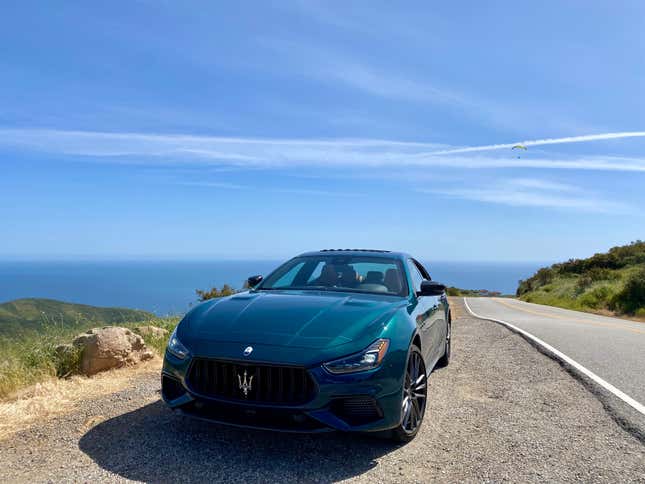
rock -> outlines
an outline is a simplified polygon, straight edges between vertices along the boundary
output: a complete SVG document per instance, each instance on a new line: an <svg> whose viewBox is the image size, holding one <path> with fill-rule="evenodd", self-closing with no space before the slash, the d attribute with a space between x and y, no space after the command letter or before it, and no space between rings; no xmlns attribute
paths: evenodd
<svg viewBox="0 0 645 484"><path fill-rule="evenodd" d="M150 325L146 326L140 326L135 328L134 331L140 335L144 337L165 338L170 333L166 329Z"/></svg>
<svg viewBox="0 0 645 484"><path fill-rule="evenodd" d="M80 370L84 374L90 376L99 372L141 362L152 358L153 354L146 346L142 337L125 328L113 326L94 328L80 335L73 341L74 345L82 350Z"/></svg>

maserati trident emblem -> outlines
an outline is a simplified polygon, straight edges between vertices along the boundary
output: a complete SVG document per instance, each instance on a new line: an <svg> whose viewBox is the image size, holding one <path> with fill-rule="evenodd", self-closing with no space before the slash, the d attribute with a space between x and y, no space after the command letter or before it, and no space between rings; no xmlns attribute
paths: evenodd
<svg viewBox="0 0 645 484"><path fill-rule="evenodd" d="M252 390L252 385L253 375L252 375L247 379L247 371L245 370L243 375L243 379L238 373L237 375L239 386L239 388L243 393L246 398L248 396L248 392Z"/></svg>
<svg viewBox="0 0 645 484"><path fill-rule="evenodd" d="M251 346L249 346L244 349L243 354L245 356L249 356L253 351L253 347Z"/></svg>

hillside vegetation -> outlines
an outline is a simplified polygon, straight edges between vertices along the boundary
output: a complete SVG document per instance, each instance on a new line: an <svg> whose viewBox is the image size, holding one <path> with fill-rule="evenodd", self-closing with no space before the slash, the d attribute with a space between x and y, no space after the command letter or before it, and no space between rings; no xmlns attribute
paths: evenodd
<svg viewBox="0 0 645 484"><path fill-rule="evenodd" d="M71 303L48 299L28 298L30 299L20 299L0 304L0 336L11 337L26 333L41 332L45 327L54 326L63 328L76 326L87 323L96 326L118 324L116 323L143 321L156 318L152 313L138 310L108 307L100 307Z"/></svg>
<svg viewBox="0 0 645 484"><path fill-rule="evenodd" d="M0 305L0 399L8 396L20 388L52 378L74 374L78 369L80 354L60 353L55 350L58 345L69 343L79 334L94 327L117 325L133 329L138 326L149 325L160 327L172 332L179 318L158 318L149 312L119 308L107 308L76 304L44 299L21 299ZM146 345L162 355L167 343L167 337L160 338L149 335L143 335Z"/></svg>
<svg viewBox="0 0 645 484"><path fill-rule="evenodd" d="M516 294L524 301L550 305L571 309L595 312L609 312L619 315L627 315L645 318L645 242L639 240L627 245L612 248L606 253L599 253L585 259L573 259L538 270L531 278L520 281Z"/></svg>
<svg viewBox="0 0 645 484"><path fill-rule="evenodd" d="M6 398L20 388L52 378L69 376L79 371L80 352L57 352L57 346L70 343L78 334L95 327L115 325L136 330L137 326L156 326L167 330L170 335L181 318L177 317L158 318L154 314L143 311L123 308L98 307L46 299L21 299L0 304L0 399ZM146 344L161 356L166 348L168 336L156 336L141 332ZM229 295L236 292L228 285L224 285L221 290L215 287L205 291L196 291L200 301Z"/></svg>

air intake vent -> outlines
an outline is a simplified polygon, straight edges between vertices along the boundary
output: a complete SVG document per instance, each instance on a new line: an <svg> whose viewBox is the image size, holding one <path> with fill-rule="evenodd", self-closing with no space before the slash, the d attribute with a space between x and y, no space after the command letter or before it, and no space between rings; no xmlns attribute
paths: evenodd
<svg viewBox="0 0 645 484"><path fill-rule="evenodd" d="M374 399L369 396L358 396L352 397L337 399L332 402L330 409L335 415L346 422L351 425L361 425L369 423L382 418L383 414L380 408Z"/></svg>
<svg viewBox="0 0 645 484"><path fill-rule="evenodd" d="M171 401L176 399L186 393L186 391L180 382L166 375L162 375L162 392L164 397L167 401Z"/></svg>

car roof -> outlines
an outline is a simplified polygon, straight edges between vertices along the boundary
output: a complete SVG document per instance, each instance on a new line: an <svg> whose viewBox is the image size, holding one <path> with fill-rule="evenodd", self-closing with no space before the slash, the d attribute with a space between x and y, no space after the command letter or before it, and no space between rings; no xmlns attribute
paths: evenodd
<svg viewBox="0 0 645 484"><path fill-rule="evenodd" d="M406 259L410 257L408 254L386 250L376 249L323 249L318 251L313 251L300 254L299 256L314 256L337 255L348 255L361 256L380 257L392 259L392 258L399 259Z"/></svg>

